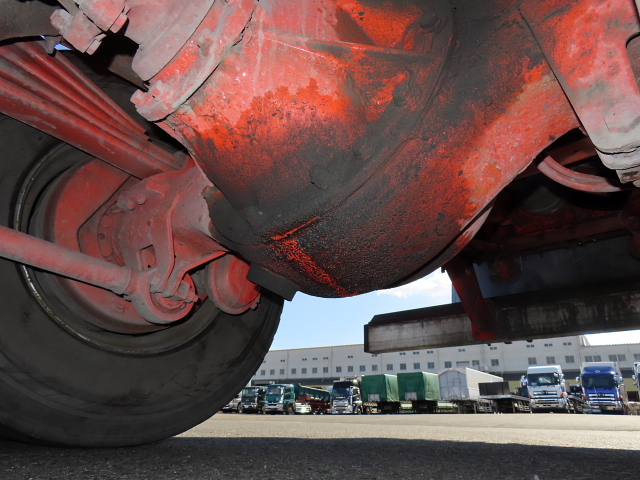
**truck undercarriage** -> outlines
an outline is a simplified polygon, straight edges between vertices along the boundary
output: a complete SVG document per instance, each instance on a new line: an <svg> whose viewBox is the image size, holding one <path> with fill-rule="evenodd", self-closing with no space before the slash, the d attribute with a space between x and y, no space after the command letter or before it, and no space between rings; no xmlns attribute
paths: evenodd
<svg viewBox="0 0 640 480"><path fill-rule="evenodd" d="M486 263L492 281L508 283L521 274L515 258L580 245L617 240L618 284L637 282L640 250L636 183L640 180L640 97L635 71L640 65L640 22L634 1L422 0L193 0L90 0L38 1L0 0L0 224L3 319L0 323L0 420L3 434L34 442L91 446L134 445L175 435L209 417L245 385L271 344L283 303L299 291L322 297L343 297L404 284L444 266L459 293L469 329L465 342L508 340L512 331L497 320L495 305L482 294L474 264ZM574 333L581 323L565 321L558 330Z"/></svg>

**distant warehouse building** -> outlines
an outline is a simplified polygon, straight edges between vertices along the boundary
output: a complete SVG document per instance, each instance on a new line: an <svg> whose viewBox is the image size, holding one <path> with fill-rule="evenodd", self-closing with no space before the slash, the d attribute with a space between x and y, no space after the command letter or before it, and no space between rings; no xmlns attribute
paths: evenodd
<svg viewBox="0 0 640 480"><path fill-rule="evenodd" d="M260 367L252 378L252 385L262 385L272 383L302 383L308 385L328 386L341 377L347 376L381 374L397 374L403 372L422 371L436 373L444 368L459 367L468 367L498 375L509 381L518 381L530 365L558 364L562 366L566 379L572 381L578 374L581 362L602 361L617 361L621 369L629 391L637 390L631 380L633 362L640 362L640 344L602 345L591 345L583 335L530 341L518 341L511 344L473 345L377 354L364 353L364 344L343 345L269 351Z"/></svg>

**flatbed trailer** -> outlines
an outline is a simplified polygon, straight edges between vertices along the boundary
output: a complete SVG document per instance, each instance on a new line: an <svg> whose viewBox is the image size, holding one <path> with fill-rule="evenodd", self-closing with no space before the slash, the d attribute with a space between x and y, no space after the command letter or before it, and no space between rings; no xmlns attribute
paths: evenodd
<svg viewBox="0 0 640 480"><path fill-rule="evenodd" d="M492 411L495 413L519 413L530 412L530 403L529 398L513 394L505 394L503 395L492 395L480 396L479 400L491 402L492 406Z"/></svg>

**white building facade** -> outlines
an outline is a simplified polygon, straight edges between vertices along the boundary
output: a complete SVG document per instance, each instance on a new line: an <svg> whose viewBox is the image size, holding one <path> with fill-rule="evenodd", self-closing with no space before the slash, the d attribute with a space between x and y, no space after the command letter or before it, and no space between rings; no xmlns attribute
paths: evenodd
<svg viewBox="0 0 640 480"><path fill-rule="evenodd" d="M459 367L468 367L498 375L507 380L518 380L530 365L560 364L568 380L578 376L581 363L591 361L617 361L625 378L631 378L633 362L640 362L640 344L606 345L591 346L583 336L571 336L550 339L535 340L531 342L519 341L508 344L475 345L375 354L365 353L363 344L344 345L269 351L260 367L252 378L252 384L285 383L302 383L310 385L331 385L333 381L344 376L382 374L396 375L402 372L422 371L436 373L444 368Z"/></svg>

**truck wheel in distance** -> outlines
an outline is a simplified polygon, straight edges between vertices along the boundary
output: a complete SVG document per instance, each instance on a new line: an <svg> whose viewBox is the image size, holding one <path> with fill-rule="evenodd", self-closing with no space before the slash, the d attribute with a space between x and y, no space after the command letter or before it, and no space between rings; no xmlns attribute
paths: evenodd
<svg viewBox="0 0 640 480"><path fill-rule="evenodd" d="M268 350L279 321L283 300L265 291L257 308L240 315L223 314L212 302L204 301L187 319L167 327L154 327L145 331L116 331L106 327L110 320L96 317L94 305L70 294L55 276L21 266L6 260L0 260L0 308L3 313L0 325L0 435L13 439L43 444L91 447L115 447L137 445L157 441L180 433L202 422L221 409L247 383ZM0 114L0 142L5 160L0 163L0 224L33 233L36 210L47 207L44 194L50 186L86 162L94 161L85 154L39 131ZM124 99L132 96L130 91L124 93Z"/></svg>
<svg viewBox="0 0 640 480"><path fill-rule="evenodd" d="M267 413L266 410L266 405L264 405L260 408L259 413L260 413L264 415Z"/></svg>
<svg viewBox="0 0 640 480"><path fill-rule="evenodd" d="M245 410L243 406L241 405L240 404L237 408L237 413L241 414L245 412Z"/></svg>
<svg viewBox="0 0 640 480"><path fill-rule="evenodd" d="M295 412L295 407L294 405L290 405L287 410L286 413L289 415L293 415L297 412Z"/></svg>

